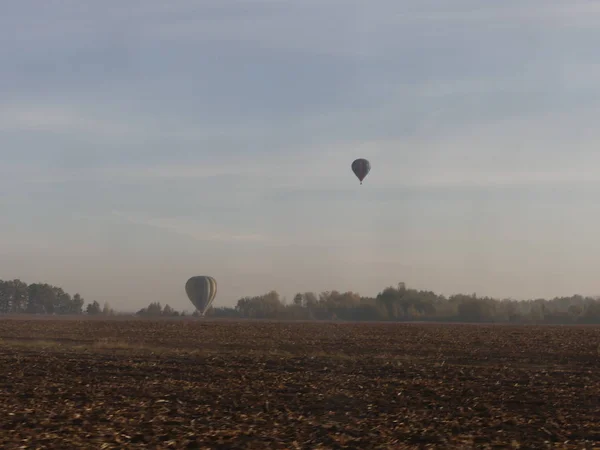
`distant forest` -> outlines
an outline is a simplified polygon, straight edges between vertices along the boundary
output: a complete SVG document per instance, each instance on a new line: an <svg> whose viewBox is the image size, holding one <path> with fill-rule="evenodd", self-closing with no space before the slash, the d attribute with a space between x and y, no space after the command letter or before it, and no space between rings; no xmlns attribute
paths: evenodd
<svg viewBox="0 0 600 450"><path fill-rule="evenodd" d="M577 296L528 300L498 299L460 294L444 297L433 292L407 288L403 282L395 287L387 287L375 297L363 297L353 292L328 291L317 294L310 292L296 294L291 302L286 302L275 290L259 296L240 298L235 307L211 307L205 316L216 318L235 318L303 320L378 321L434 321L491 323L600 324L600 298ZM59 287L41 283L27 284L20 280L0 281L0 314L114 315L121 314L106 304L101 306L96 300L85 305L84 299L77 293L72 296ZM167 317L185 316L186 312L179 312L168 305L155 302L137 312L138 317ZM192 316L199 315L195 311Z"/></svg>
<svg viewBox="0 0 600 450"><path fill-rule="evenodd" d="M55 314L62 315L83 314L85 301L78 292L72 296L59 287L44 283L27 284L19 279L7 281L0 280L0 314ZM116 313L106 303L103 308L95 301L86 305L85 314L101 314L112 315Z"/></svg>

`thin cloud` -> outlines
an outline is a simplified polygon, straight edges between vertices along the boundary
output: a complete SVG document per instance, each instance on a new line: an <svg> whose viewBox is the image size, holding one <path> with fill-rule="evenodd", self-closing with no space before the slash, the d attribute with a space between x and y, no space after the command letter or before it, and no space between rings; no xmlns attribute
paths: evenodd
<svg viewBox="0 0 600 450"><path fill-rule="evenodd" d="M0 131L37 131L68 134L75 133L98 134L119 137L131 133L132 129L129 125L99 119L95 119L80 113L76 110L67 107L46 105L42 106L36 105L0 105Z"/></svg>
<svg viewBox="0 0 600 450"><path fill-rule="evenodd" d="M137 114L122 112L118 100L112 106L105 104L79 106L75 104L63 104L51 103L37 104L25 101L0 104L0 131L17 133L40 132L64 136L85 141L101 137L114 140L119 139L123 145L139 144L147 142L149 138L171 139L181 145L205 145L213 140L234 141L241 142L262 137L269 129L261 123L256 125L248 124L214 125L201 127L195 126L191 120L179 121L174 117L160 117L144 112ZM84 147L79 150L85 152L90 150ZM5 153L9 149L4 148Z"/></svg>
<svg viewBox="0 0 600 450"><path fill-rule="evenodd" d="M600 181L600 173L594 169L600 162L595 147L597 109L582 107L574 117L571 112L550 112L541 116L519 117L482 124L472 130L466 127L430 136L415 136L397 139L356 140L306 146L291 146L277 155L258 154L240 155L234 158L208 158L205 162L151 165L142 161L129 167L119 166L71 170L65 169L50 169L24 164L6 165L1 169L7 177L33 183L89 181L117 183L150 183L168 180L236 179L236 187L259 187L274 191L278 189L319 190L345 187L354 181L349 162L358 157L366 157L372 161L372 172L366 182L375 189L410 187L436 188L451 187L472 187L574 183L596 183ZM561 150L567 145L571 150L568 154Z"/></svg>
<svg viewBox="0 0 600 450"><path fill-rule="evenodd" d="M190 237L197 241L214 242L248 242L252 243L259 242L266 242L272 240L265 235L254 233L232 233L221 230L219 231L207 229L205 225L197 221L169 218L153 218L145 217L141 215L117 211L113 211L112 216L123 220L129 223L144 225L166 230Z"/></svg>
<svg viewBox="0 0 600 450"><path fill-rule="evenodd" d="M361 1L307 1L299 3L253 2L254 7L259 4L263 7L253 14L251 7L243 13L229 14L225 11L219 14L195 18L193 14L144 28L142 32L145 38L189 41L191 39L221 42L235 41L270 49L306 52L359 58L385 55L385 49L392 46L409 48L414 42L403 43L399 38L394 44L373 38L387 35L393 28L397 34L400 27L437 26L437 30L426 31L436 33L449 33L442 26L452 27L457 25L474 26L483 28L543 25L547 27L585 27L599 24L600 5L593 2L554 2L548 1L504 2L482 8L480 2L470 0L454 2L447 4L440 2L425 2L421 5L410 5L401 1L387 1L376 4L366 4ZM335 20L336 27L327 26ZM306 28L308 21L313 26Z"/></svg>

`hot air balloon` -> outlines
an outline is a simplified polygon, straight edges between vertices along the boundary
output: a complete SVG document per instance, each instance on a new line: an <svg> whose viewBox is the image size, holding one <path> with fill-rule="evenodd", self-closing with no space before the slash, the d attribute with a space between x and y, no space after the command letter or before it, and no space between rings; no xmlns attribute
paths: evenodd
<svg viewBox="0 0 600 450"><path fill-rule="evenodd" d="M354 160L351 166L352 170L359 180L361 185L364 179L370 171L371 168L370 163L368 160L362 158Z"/></svg>
<svg viewBox="0 0 600 450"><path fill-rule="evenodd" d="M186 282L185 289L188 297L192 303L198 310L203 317L211 305L217 293L217 284L215 279L209 276L193 276Z"/></svg>

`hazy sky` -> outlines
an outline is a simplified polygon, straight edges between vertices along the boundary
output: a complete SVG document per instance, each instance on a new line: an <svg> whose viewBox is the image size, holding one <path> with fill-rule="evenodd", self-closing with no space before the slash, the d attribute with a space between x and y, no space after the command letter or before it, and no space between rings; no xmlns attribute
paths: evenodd
<svg viewBox="0 0 600 450"><path fill-rule="evenodd" d="M160 0L47 1L17 0L2 2L0 22L0 278L47 282L129 311L155 300L192 311L183 287L189 276L207 273L219 281L216 305L233 305L241 295L258 295L274 288L290 299L296 291L353 290L370 296L397 282L446 294L460 292L521 298L578 293L600 295L600 82L600 2L552 0L452 0L285 0ZM356 157L368 157L373 169L361 187L349 168Z"/></svg>

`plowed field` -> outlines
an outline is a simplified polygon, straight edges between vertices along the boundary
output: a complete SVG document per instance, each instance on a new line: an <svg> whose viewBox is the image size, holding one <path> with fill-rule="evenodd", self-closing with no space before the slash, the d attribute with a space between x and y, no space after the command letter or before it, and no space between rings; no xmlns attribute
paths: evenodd
<svg viewBox="0 0 600 450"><path fill-rule="evenodd" d="M0 449L141 448L284 449L347 448L600 448L600 328L584 327L449 325L231 322L180 320L18 320L0 320Z"/></svg>

